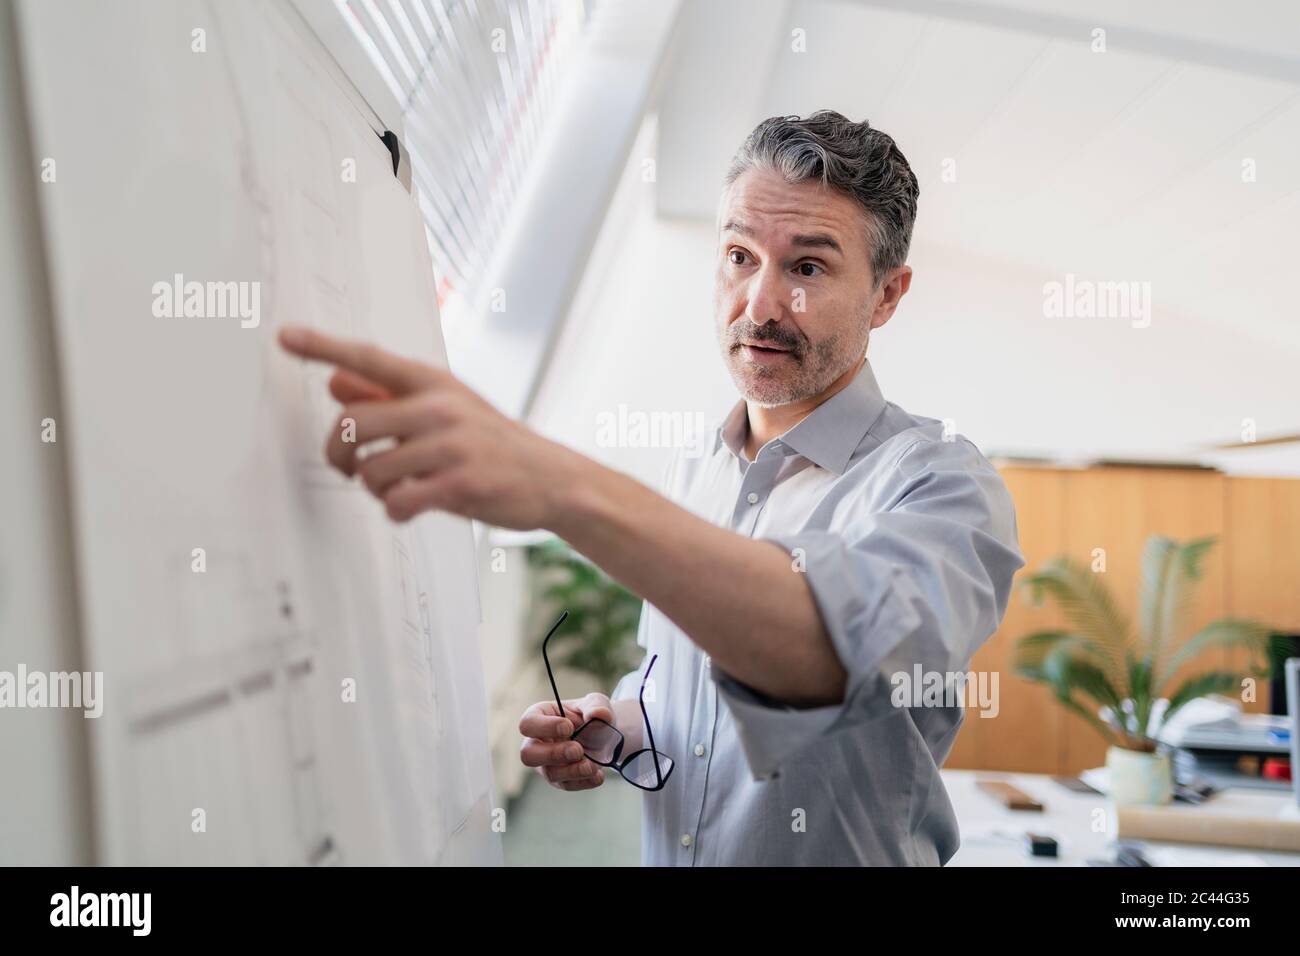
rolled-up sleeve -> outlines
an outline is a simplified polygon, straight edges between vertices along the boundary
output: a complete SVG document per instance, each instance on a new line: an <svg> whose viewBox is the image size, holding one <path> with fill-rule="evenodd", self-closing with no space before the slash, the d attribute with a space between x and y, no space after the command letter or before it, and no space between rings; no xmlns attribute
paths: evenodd
<svg viewBox="0 0 1300 956"><path fill-rule="evenodd" d="M732 713L752 772L758 779L773 776L788 757L821 736L876 718L893 709L891 676L899 672L964 673L975 650L996 631L1006 608L1013 576L1024 563L1018 546L1013 503L1002 479L970 442L958 436L954 441L921 438L902 451L885 487L872 493L870 507L847 519L842 529L800 531L767 538L792 555L792 567L802 567L826 632L848 676L843 702L830 706L803 709L769 698L714 667L713 676Z"/></svg>

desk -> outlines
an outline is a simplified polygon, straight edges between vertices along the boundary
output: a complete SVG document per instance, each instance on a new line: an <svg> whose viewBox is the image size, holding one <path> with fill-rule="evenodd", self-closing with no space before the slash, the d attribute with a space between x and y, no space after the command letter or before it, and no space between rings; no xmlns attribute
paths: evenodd
<svg viewBox="0 0 1300 956"><path fill-rule="evenodd" d="M1116 819L1113 806L1106 797L1069 791L1045 775L1004 773L945 769L941 773L960 826L962 844L948 866L1083 866L1089 858L1112 858ZM1167 866L1300 866L1300 853L1275 852L1247 849L1141 841L1151 862ZM1210 802L1231 803L1234 809L1264 815L1278 815L1294 800L1292 793L1229 788L1212 797ZM976 779L1004 779L1045 805L1042 813L1007 810L975 786ZM1055 837L1060 844L1058 858L1030 857L1019 840L997 839L993 830L1018 837L1027 830ZM1097 809L1104 808L1108 832L1092 832Z"/></svg>

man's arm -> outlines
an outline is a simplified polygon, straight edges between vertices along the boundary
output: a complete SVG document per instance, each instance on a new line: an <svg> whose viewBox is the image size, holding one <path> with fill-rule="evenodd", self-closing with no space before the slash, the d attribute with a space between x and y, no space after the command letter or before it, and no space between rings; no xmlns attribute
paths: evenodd
<svg viewBox="0 0 1300 956"><path fill-rule="evenodd" d="M1004 612L1014 573L1023 563L1016 540L1013 504L1002 480L968 442L920 438L903 448L889 471L894 487L889 507L864 511L838 530L805 530L759 542L711 525L636 482L553 442L504 416L447 372L368 346L301 329L283 331L281 341L292 353L338 364L330 389L345 406L326 447L327 458L346 475L359 475L395 521L435 508L506 527L552 529L675 622L716 664L713 675L731 710L755 775L771 775L791 753L836 727L877 718L891 709L891 675L916 668L941 673L966 667L974 650L994 632ZM380 439L397 439L397 447L361 457L359 448ZM787 558L797 547L806 558L799 574Z"/></svg>
<svg viewBox="0 0 1300 956"><path fill-rule="evenodd" d="M800 706L835 703L843 699L846 675L819 615L805 576L792 570L790 558L780 547L713 526L633 480L543 437L500 413L446 371L389 353L366 343L335 338L305 327L283 328L280 343L293 354L338 366L329 387L344 407L326 445L327 460L346 475L359 475L396 521L435 508L505 527L552 530L670 618L726 672L772 698ZM357 452L369 443L390 438L400 441L395 449L362 457Z"/></svg>
<svg viewBox="0 0 1300 956"><path fill-rule="evenodd" d="M713 525L628 477L564 449L567 457L547 526L629 589L649 602L670 619L724 671L755 690L792 705L806 707L842 701L847 675L828 637L804 575L793 570L791 556L770 541L756 540Z"/></svg>

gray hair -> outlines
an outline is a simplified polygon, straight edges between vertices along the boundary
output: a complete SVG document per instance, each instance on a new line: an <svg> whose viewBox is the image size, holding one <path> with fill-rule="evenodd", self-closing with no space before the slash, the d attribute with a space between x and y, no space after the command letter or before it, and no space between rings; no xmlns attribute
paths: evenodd
<svg viewBox="0 0 1300 956"><path fill-rule="evenodd" d="M772 116L757 125L734 156L724 182L729 188L742 173L754 168L771 170L793 184L815 179L853 198L866 213L873 279L877 286L889 271L904 264L909 250L919 191L918 182L907 161L891 137L866 122L853 122L834 110L821 110L805 118L794 116Z"/></svg>

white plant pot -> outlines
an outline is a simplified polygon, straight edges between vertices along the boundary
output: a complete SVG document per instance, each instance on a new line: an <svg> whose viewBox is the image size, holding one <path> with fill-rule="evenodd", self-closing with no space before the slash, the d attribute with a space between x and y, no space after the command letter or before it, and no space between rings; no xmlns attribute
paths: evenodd
<svg viewBox="0 0 1300 956"><path fill-rule="evenodd" d="M1169 803L1172 798L1172 776L1170 760L1167 754L1148 753L1112 746L1108 749L1106 764L1108 770L1110 795L1117 805L1161 805Z"/></svg>

